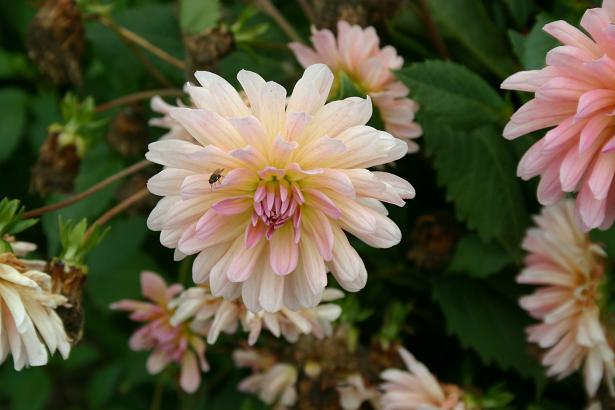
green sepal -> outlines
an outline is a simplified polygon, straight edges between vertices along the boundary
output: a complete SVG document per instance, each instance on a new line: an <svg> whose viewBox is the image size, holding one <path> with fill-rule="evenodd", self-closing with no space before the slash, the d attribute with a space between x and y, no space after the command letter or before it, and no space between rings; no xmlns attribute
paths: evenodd
<svg viewBox="0 0 615 410"><path fill-rule="evenodd" d="M110 228L103 228L96 226L88 234L88 224L85 218L76 224L69 220L65 222L60 216L59 220L60 240L62 246L62 250L58 258L67 264L75 265L85 269L84 259L87 254L99 245L108 232Z"/></svg>

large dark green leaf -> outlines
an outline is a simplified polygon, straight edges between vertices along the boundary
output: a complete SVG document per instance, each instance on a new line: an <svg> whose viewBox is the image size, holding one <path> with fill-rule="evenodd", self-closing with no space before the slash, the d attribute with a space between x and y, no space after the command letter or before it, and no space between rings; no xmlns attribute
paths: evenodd
<svg viewBox="0 0 615 410"><path fill-rule="evenodd" d="M461 65L449 62L437 61L428 61L420 64L414 64L397 72L397 77L410 87L411 97L417 100L420 105L420 114L428 114L446 122L451 127L475 128L486 123L504 123L510 109L494 89L479 76Z"/></svg>
<svg viewBox="0 0 615 410"><path fill-rule="evenodd" d="M0 162L9 157L13 152L19 143L20 139L23 134L26 119L28 96L23 90L16 88L2 88L0 92Z"/></svg>
<svg viewBox="0 0 615 410"><path fill-rule="evenodd" d="M448 271L464 273L472 277L483 278L489 276L498 272L504 267L512 262L510 256L502 247L495 243L486 243L482 241L475 235L470 235L463 237L458 243L452 261L448 268Z"/></svg>
<svg viewBox="0 0 615 410"><path fill-rule="evenodd" d="M543 31L543 26L554 19L548 16L542 14L537 17L536 22L529 33L525 36L511 30L509 33L515 52L524 68L528 70L544 68L547 52L558 45L558 41Z"/></svg>
<svg viewBox="0 0 615 410"><path fill-rule="evenodd" d="M494 363L506 370L514 370L524 377L544 377L542 368L537 361L528 355L528 346L525 339L524 327L529 324L529 318L516 304L514 300L484 282L454 275L447 275L434 280L433 295L434 299L438 302L446 319L447 327L449 331L457 336L464 347L474 349L486 364Z"/></svg>
<svg viewBox="0 0 615 410"><path fill-rule="evenodd" d="M426 146L429 154L433 155L439 183L446 187L448 200L454 203L458 217L467 223L470 228L476 229L482 239L486 241L497 239L513 254L519 254L518 246L529 221L529 217L519 180L515 176L516 165L511 151L500 135L499 129L489 126L483 127L471 132L454 131L433 120L423 121Z"/></svg>
<svg viewBox="0 0 615 410"><path fill-rule="evenodd" d="M456 40L479 61L492 72L503 79L515 71L514 61L510 56L508 43L502 32L493 24L482 3L476 0L429 0L430 9L437 23L445 29L448 36Z"/></svg>

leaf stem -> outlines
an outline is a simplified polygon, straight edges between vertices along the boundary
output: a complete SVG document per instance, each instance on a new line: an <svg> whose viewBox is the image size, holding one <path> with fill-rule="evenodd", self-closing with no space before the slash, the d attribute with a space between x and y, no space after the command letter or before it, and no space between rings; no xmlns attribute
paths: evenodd
<svg viewBox="0 0 615 410"><path fill-rule="evenodd" d="M93 231L96 227L104 225L116 216L120 214L127 209L142 199L146 197L150 194L148 189L145 187L123 200L113 207L108 210L102 215L90 226L86 232L84 237L87 238Z"/></svg>
<svg viewBox="0 0 615 410"><path fill-rule="evenodd" d="M183 95L182 90L178 89L168 88L170 89L160 89L144 91L126 95L99 105L94 110L99 113L102 112L107 111L116 107L128 104L142 100L151 98L157 96L176 96L178 97Z"/></svg>
<svg viewBox="0 0 615 410"><path fill-rule="evenodd" d="M186 70L186 65L184 61L180 60L158 47L139 35L120 25L106 15L101 15L97 18L101 23L109 28L119 36L147 50L162 60L184 71Z"/></svg>
<svg viewBox="0 0 615 410"><path fill-rule="evenodd" d="M255 4L260 8L268 15L272 18L285 34L292 40L298 42L303 43L303 40L300 35L296 32L292 26L280 12L270 0L255 0Z"/></svg>
<svg viewBox="0 0 615 410"><path fill-rule="evenodd" d="M436 49L441 58L445 60L451 60L450 54L442 37L436 25L433 20L429 6L426 0L420 0L420 5L422 17L430 38Z"/></svg>
<svg viewBox="0 0 615 410"><path fill-rule="evenodd" d="M309 0L298 0L298 2L304 13L309 22L313 25L316 25L316 15L311 4L310 4Z"/></svg>
<svg viewBox="0 0 615 410"><path fill-rule="evenodd" d="M67 207L88 197L110 185L120 179L135 173L153 164L147 160L143 160L101 181L84 191L59 202L25 212L22 217L25 219L37 217L46 213Z"/></svg>

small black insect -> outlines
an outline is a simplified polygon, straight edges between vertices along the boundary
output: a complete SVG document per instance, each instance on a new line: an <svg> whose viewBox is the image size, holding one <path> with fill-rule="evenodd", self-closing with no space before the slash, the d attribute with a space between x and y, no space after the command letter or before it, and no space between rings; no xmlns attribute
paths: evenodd
<svg viewBox="0 0 615 410"><path fill-rule="evenodd" d="M209 178L208 182L209 182L212 192L216 183L221 181L223 177L222 173L224 170L223 168L219 168L214 170L214 171Z"/></svg>

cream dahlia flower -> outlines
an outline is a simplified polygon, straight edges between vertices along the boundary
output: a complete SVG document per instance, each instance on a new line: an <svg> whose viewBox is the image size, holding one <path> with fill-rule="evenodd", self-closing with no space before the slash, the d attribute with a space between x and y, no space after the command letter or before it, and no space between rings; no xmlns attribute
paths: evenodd
<svg viewBox="0 0 615 410"><path fill-rule="evenodd" d="M603 259L605 254L602 248L592 242L575 224L573 200L566 200L544 209L540 215L535 217L538 227L529 229L523 243L523 248L529 252L525 262L526 267L517 278L517 282L541 286L533 294L521 298L520 304L533 317L542 322L527 328L528 340L548 350L541 361L548 369L547 375L564 378L583 366L586 391L593 397L604 377L613 393L612 379L615 375L614 354L607 340L604 328L600 321L599 296L599 287L604 275Z"/></svg>
<svg viewBox="0 0 615 410"><path fill-rule="evenodd" d="M379 393L377 389L373 387L367 387L362 375L358 373L354 373L349 375L338 384L337 389L339 396L339 404L341 409L346 410L357 410L361 408L364 402L369 402L374 409L378 410Z"/></svg>
<svg viewBox="0 0 615 410"><path fill-rule="evenodd" d="M586 34L562 20L545 25L544 30L564 44L548 52L546 59L546 68L516 73L504 81L501 88L533 92L535 97L519 109L512 117L504 131L504 137L511 139L545 128L552 128L529 149L520 162L517 173L525 180L539 175L538 199L544 205L554 204L568 192L578 192L576 200L576 215L583 230L599 227L605 229L612 225L615 215L615 135L615 120L613 116L615 108L615 11L615 0L604 0L602 8L588 9L580 22Z"/></svg>
<svg viewBox="0 0 615 410"><path fill-rule="evenodd" d="M363 29L357 25L352 26L344 21L338 21L337 38L329 29L317 30L312 26L312 41L314 49L299 43L288 44L304 68L316 63L326 64L338 77L343 71L364 92L371 97L379 111L387 132L407 142L409 152L416 152L419 147L412 139L417 138L422 134L421 126L413 121L418 105L412 100L408 98L409 90L402 82L396 80L391 70L400 69L403 65L403 60L392 46L380 48L378 35L373 27Z"/></svg>
<svg viewBox="0 0 615 410"><path fill-rule="evenodd" d="M2 253L0 257L0 363L4 362L10 353L13 358L14 368L20 371L23 367L45 365L48 360L48 351L53 354L57 349L65 360L69 356L70 350L70 344L60 317L55 313L55 308L65 303L67 299L62 296L51 292L51 277L43 272L33 269L27 261L18 259L13 253Z"/></svg>
<svg viewBox="0 0 615 410"><path fill-rule="evenodd" d="M367 274L362 260L350 244L344 230L375 248L391 247L400 241L401 233L380 201L404 206L404 199L414 197L414 190L408 182L392 174L367 171L368 167L391 162L405 155L408 145L385 132L365 126L372 113L371 100L354 97L325 104L333 79L331 71L325 65L315 64L307 69L287 100L284 88L273 82L266 82L254 72L242 71L237 75L251 104L249 109L234 88L222 78L209 72L195 73L202 86L188 86L187 90L197 108L175 108L169 113L195 138L196 143L179 140L164 140L150 144L147 159L167 167L147 183L152 194L163 196L148 219L149 229L161 231L161 244L176 249L176 257L198 253L193 266L193 277L196 283L208 282L213 295L233 300L240 295L249 310L274 312L286 307L292 310L318 305L327 283L327 272L331 271L344 290L356 292L366 284Z"/></svg>
<svg viewBox="0 0 615 410"><path fill-rule="evenodd" d="M154 272L143 271L141 275L141 285L143 294L150 302L131 300L122 300L111 305L111 309L131 312L129 318L135 321L145 323L130 337L129 346L134 351L152 351L147 361L147 369L150 374L159 374L169 363L175 363L181 366L180 385L183 390L189 393L195 392L200 385L201 373L210 370L204 355L206 346L201 333L188 322L177 325L171 324L172 309L168 306L172 298L182 291L181 285L175 284L168 287L162 278Z"/></svg>
<svg viewBox="0 0 615 410"><path fill-rule="evenodd" d="M399 348L400 355L409 371L404 371L396 369L388 369L381 373L381 378L386 381L380 386L383 391L380 401L383 410L464 410L465 406L462 400L463 393L460 388L454 385L441 384L424 365L416 360L413 355L403 348Z"/></svg>
<svg viewBox="0 0 615 410"><path fill-rule="evenodd" d="M176 309L170 323L177 325L190 320L193 327L198 327L202 332L207 334L208 343L215 344L221 332L232 334L236 332L240 323L244 330L249 332L248 343L254 346L264 328L277 337L283 336L287 341L292 343L296 342L301 334L311 334L320 340L332 333L331 323L339 318L341 314L341 309L339 305L331 303L322 303L316 307L294 311L284 308L276 312L269 312L261 311L257 313L251 313L239 299L231 300L213 296L206 284L188 289L170 303L170 307ZM326 289L323 294L322 302L328 302L342 298L344 293L336 289Z"/></svg>
<svg viewBox="0 0 615 410"><path fill-rule="evenodd" d="M160 138L161 140L170 139L178 139L188 141L192 141L192 136L174 119L170 115L171 110L180 107L184 107L180 99L177 100L177 106L173 106L165 101L159 96L156 96L151 99L150 105L152 110L157 113L162 114L162 116L157 118L153 118L149 120L149 125L167 129L168 131Z"/></svg>
<svg viewBox="0 0 615 410"><path fill-rule="evenodd" d="M278 363L271 356L253 349L247 350L240 349L233 352L233 356L236 366L251 368L253 374L247 377L240 382L238 386L238 391L256 394L265 403L271 406L275 410L284 410L292 407L297 402L297 392L296 385L298 377L298 371L293 365L285 363Z"/></svg>

